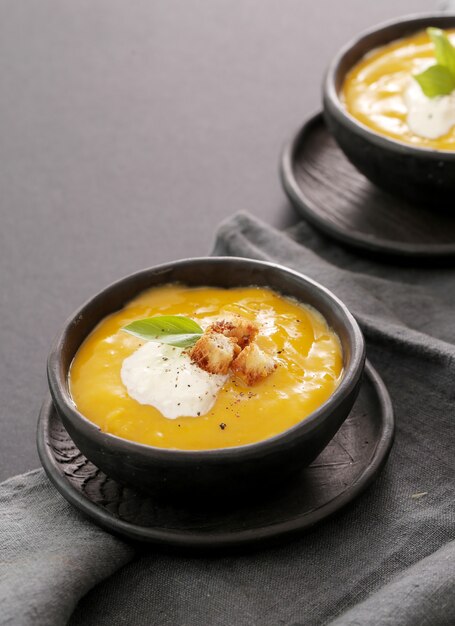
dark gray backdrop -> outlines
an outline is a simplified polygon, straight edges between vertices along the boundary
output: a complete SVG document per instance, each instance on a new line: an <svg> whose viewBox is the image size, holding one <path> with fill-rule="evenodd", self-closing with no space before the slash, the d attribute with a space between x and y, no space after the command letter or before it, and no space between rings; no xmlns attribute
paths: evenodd
<svg viewBox="0 0 455 626"><path fill-rule="evenodd" d="M280 228L296 219L281 190L276 170L281 146L307 114L319 108L321 77L329 59L348 38L379 21L434 7L424 0L322 0L316 3L305 0L77 0L2 0L0 7L0 316L0 479L38 466L34 439L37 414L46 390L45 360L49 345L59 326L75 307L110 281L143 267L181 257L204 254L209 250L217 223L237 210L247 210Z"/></svg>

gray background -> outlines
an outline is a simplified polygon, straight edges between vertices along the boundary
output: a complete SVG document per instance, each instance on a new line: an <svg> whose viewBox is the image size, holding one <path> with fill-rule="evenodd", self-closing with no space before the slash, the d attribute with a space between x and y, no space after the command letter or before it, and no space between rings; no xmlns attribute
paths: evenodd
<svg viewBox="0 0 455 626"><path fill-rule="evenodd" d="M296 219L280 187L276 169L282 145L307 115L320 107L320 84L324 69L337 48L360 30L385 19L433 8L434 4L418 0L338 0L311 2L304 0L133 0L0 0L0 183L1 197L0 260L0 479L38 466L34 437L37 414L46 391L45 360L52 337L74 308L112 280L143 267L181 257L204 254L210 249L218 222L238 210L246 210L280 228Z"/></svg>

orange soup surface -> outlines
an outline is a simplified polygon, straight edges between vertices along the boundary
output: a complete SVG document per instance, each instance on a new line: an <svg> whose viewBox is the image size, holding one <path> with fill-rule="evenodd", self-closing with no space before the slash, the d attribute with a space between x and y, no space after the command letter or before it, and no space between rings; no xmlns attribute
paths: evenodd
<svg viewBox="0 0 455 626"><path fill-rule="evenodd" d="M418 135L410 129L407 121L408 109L406 102L406 94L411 82L416 83L412 76L425 70L436 63L434 46L426 32L419 32L412 36L398 40L372 51L350 70L345 79L341 93L341 98L348 112L363 124L376 132L386 136L415 146L439 150L455 151L455 127L442 136L432 139ZM446 30L446 34L455 45L455 30Z"/></svg>
<svg viewBox="0 0 455 626"><path fill-rule="evenodd" d="M132 441L169 449L200 450L225 448L258 442L282 432L297 424L325 402L337 388L343 372L343 357L339 339L318 311L266 289L256 287L227 289L213 288L192 288L180 285L170 285L146 290L120 310L103 319L82 344L73 361L69 375L70 392L79 411L104 431ZM165 418L154 406L140 403L129 396L121 378L122 362L142 346L144 341L123 331L122 327L138 319L160 315L182 315L191 318L203 326L234 314L257 322L260 330L257 342L262 349L275 356L277 367L273 373L256 385L248 386L232 373L222 387L212 408L207 414L196 417Z"/></svg>

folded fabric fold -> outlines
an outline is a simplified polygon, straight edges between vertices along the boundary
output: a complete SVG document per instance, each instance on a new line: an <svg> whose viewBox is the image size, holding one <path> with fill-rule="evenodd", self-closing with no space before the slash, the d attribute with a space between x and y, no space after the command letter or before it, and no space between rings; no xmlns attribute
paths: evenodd
<svg viewBox="0 0 455 626"><path fill-rule="evenodd" d="M114 572L134 556L133 548L115 537L103 531L85 518L60 496L47 479L43 470L36 470L10 479L0 484L0 624L29 626L66 624L77 602L89 589Z"/></svg>
<svg viewBox="0 0 455 626"><path fill-rule="evenodd" d="M449 625L453 624L453 605L452 600L454 588L455 572L455 541L451 541L433 554L412 566L381 589L332 622L330 626L363 626L367 624L371 626L388 624L392 625L403 624L426 624Z"/></svg>

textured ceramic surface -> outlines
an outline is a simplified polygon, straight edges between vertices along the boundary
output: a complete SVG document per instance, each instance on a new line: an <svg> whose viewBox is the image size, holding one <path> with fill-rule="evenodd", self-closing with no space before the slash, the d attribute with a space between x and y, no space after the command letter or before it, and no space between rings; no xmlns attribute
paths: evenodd
<svg viewBox="0 0 455 626"><path fill-rule="evenodd" d="M453 195L455 191L455 152L441 151L414 147L388 138L375 132L363 125L347 113L339 98L339 93L346 73L369 51L430 26L445 28L455 28L455 15L426 14L401 19L370 30L346 45L333 60L328 69L323 87L324 115L329 128L341 148L353 164L368 178L374 183L398 196L406 198L420 204L427 204L435 207L454 210Z"/></svg>
<svg viewBox="0 0 455 626"><path fill-rule="evenodd" d="M171 497L217 497L223 485L222 497L244 495L286 479L287 475L312 462L333 437L349 413L357 395L364 365L365 351L363 336L355 320L343 304L325 288L297 273L282 267L253 260L228 257L216 257L184 260L145 270L114 283L83 306L68 320L53 347L48 360L48 376L51 395L65 427L77 446L86 457L109 476L147 491ZM121 307L145 288L176 282L192 286L234 287L251 285L266 286L313 306L322 314L341 339L344 361L344 374L339 386L326 403L300 423L281 434L261 442L240 447L202 451L187 451L156 448L128 441L102 431L77 411L68 391L67 378L69 367L80 344L100 320Z"/></svg>
<svg viewBox="0 0 455 626"><path fill-rule="evenodd" d="M380 189L363 176L347 159L328 130L320 113L309 118L283 151L280 168L282 183L287 194L299 213L319 230L340 242L372 255L380 255L397 262L427 264L452 264L455 260L455 212L437 211L429 207L417 206Z"/></svg>
<svg viewBox="0 0 455 626"><path fill-rule="evenodd" d="M209 549L252 543L303 531L322 521L350 502L370 484L385 462L392 445L394 430L393 410L388 392L374 369L367 363L365 375L358 398L350 414L330 443L310 466L301 471L281 489L269 492L261 498L250 498L248 503L233 508L170 506L128 487L123 486L103 473L82 454L69 436L52 404L50 398L44 403L38 424L37 439L40 458L49 477L66 499L103 527L133 539L170 545Z"/></svg>

